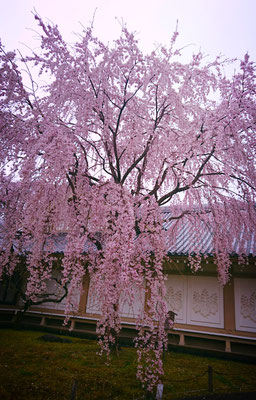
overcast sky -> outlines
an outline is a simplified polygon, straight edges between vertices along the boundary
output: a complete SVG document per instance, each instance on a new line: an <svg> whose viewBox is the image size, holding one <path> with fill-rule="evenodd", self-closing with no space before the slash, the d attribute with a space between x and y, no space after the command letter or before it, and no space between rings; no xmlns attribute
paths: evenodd
<svg viewBox="0 0 256 400"><path fill-rule="evenodd" d="M103 41L111 41L120 34L120 20L126 22L129 30L136 31L142 49L147 52L153 49L154 43L168 43L176 25L176 20L179 20L179 30L180 34L178 42L179 47L191 44L184 52L196 52L200 47L204 53L214 56L221 54L231 58L236 57L242 58L247 51L256 62L256 0L115 0L0 0L0 37L7 50L21 49L23 54L27 53L26 48L20 43L25 43L35 49L39 44L32 38L36 36L32 30L39 30L31 12L35 8L42 17L48 18L58 25L64 37L70 42L75 42L74 32L81 32L81 26L79 22L86 26L91 22L96 9L94 31Z"/></svg>

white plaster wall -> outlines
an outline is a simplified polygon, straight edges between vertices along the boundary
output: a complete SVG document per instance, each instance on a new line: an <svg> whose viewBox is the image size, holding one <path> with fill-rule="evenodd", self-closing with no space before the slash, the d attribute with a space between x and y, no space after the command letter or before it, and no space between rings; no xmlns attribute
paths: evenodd
<svg viewBox="0 0 256 400"><path fill-rule="evenodd" d="M93 286L92 282L90 282L88 294L87 298L86 313L93 314L101 314L101 300L99 296L98 297L97 292Z"/></svg>
<svg viewBox="0 0 256 400"><path fill-rule="evenodd" d="M178 276L169 275L166 282L166 287L167 291L166 298L169 309L177 313L175 320L178 323L224 328L223 294L223 287L219 284L218 279L214 277Z"/></svg>
<svg viewBox="0 0 256 400"><path fill-rule="evenodd" d="M218 279L214 277L201 277L191 276L187 277L188 281L188 292L187 315L187 323L189 324L213 327L220 328L224 328L224 315L223 292L223 286L219 284Z"/></svg>
<svg viewBox="0 0 256 400"><path fill-rule="evenodd" d="M57 283L55 280L49 280L47 283L47 293L53 293L59 298L63 295L64 291ZM65 298L59 303L51 302L47 302L40 305L35 306L41 308L46 308L54 310L64 310L66 305L66 298ZM72 303L75 309L79 304L80 294L81 291L80 288L77 288L74 293L72 297Z"/></svg>
<svg viewBox="0 0 256 400"><path fill-rule="evenodd" d="M186 324L187 318L187 277L181 275L179 276L172 275L168 275L166 283L166 299L168 307L168 310L174 311L177 315L175 317L175 322L182 323Z"/></svg>
<svg viewBox="0 0 256 400"><path fill-rule="evenodd" d="M145 295L145 291L143 289L136 287L133 288L133 293L132 297L128 297L125 295L121 296L120 303L120 315L123 317L133 318L137 318L140 315L144 308Z"/></svg>
<svg viewBox="0 0 256 400"><path fill-rule="evenodd" d="M256 332L256 279L234 278L235 298L235 310L236 330L247 331L252 332Z"/></svg>
<svg viewBox="0 0 256 400"><path fill-rule="evenodd" d="M143 289L141 289L134 287L133 293L132 297L128 297L127 294L123 294L120 299L120 314L122 317L135 318L140 314L144 307L145 294ZM101 300L92 284L90 284L89 288L87 301L86 312L90 314L96 314L101 315Z"/></svg>

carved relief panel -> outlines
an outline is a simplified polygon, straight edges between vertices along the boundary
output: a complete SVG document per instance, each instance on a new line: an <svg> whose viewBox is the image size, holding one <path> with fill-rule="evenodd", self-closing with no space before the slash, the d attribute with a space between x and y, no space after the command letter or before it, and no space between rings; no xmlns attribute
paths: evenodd
<svg viewBox="0 0 256 400"><path fill-rule="evenodd" d="M145 294L144 290L143 290L136 287L134 289L133 295L132 297L128 297L125 295L121 296L120 303L120 314L122 317L135 318L139 316L143 310L144 308Z"/></svg>
<svg viewBox="0 0 256 400"><path fill-rule="evenodd" d="M256 279L252 279L234 278L235 292L235 310L236 328L237 330L246 331L256 332Z"/></svg>
<svg viewBox="0 0 256 400"><path fill-rule="evenodd" d="M169 275L166 282L166 300L168 305L168 309L175 312L177 314L175 317L175 321L179 323L186 323L187 317L187 277L183 276L177 276Z"/></svg>
<svg viewBox="0 0 256 400"><path fill-rule="evenodd" d="M54 280L52 279L47 282L46 286L47 288L46 293L49 294L49 298L53 297L57 299L62 297L64 293L64 289ZM64 297L64 299L60 302L46 302L36 306L38 308L55 310L59 310L64 311L66 306L66 297ZM81 292L80 288L77 288L72 297L72 303L74 307L74 308L78 308L79 301Z"/></svg>
<svg viewBox="0 0 256 400"><path fill-rule="evenodd" d="M223 303L223 289L221 285L219 285L217 278L212 277L176 276L169 275L166 284L167 293L166 298L169 309L177 313L175 320L178 323L224 328Z"/></svg>
<svg viewBox="0 0 256 400"><path fill-rule="evenodd" d="M86 311L86 313L93 314L101 314L100 309L101 311L101 302L100 298L97 294L97 292L94 287L92 282L90 282L87 300Z"/></svg>
<svg viewBox="0 0 256 400"><path fill-rule="evenodd" d="M168 305L168 309L176 313L175 320L178 323L206 326L220 328L224 328L223 301L223 288L219 283L217 278L213 277L186 276L168 275L166 283L166 300ZM122 317L136 318L143 306L144 302L144 291L135 290L133 299L129 299L123 296L120 301L120 309ZM100 314L101 305L100 300L92 285L90 285L87 303L86 312L90 314Z"/></svg>
<svg viewBox="0 0 256 400"><path fill-rule="evenodd" d="M144 302L145 296L144 291L136 288L134 290L133 296L128 298L126 295L121 296L120 301L120 313L121 317L136 318L144 307ZM97 294L96 290L94 289L92 284L90 284L88 295L86 310L86 313L92 314L96 314L101 315L101 300Z"/></svg>
<svg viewBox="0 0 256 400"><path fill-rule="evenodd" d="M187 278L188 280L188 292L187 323L189 324L222 328L224 327L223 302L223 288L218 282L217 278L211 277L196 277L192 276Z"/></svg>

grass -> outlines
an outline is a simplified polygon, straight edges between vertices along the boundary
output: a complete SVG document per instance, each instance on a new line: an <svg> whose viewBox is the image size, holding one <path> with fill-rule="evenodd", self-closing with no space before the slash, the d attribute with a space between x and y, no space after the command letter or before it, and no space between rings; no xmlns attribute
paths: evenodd
<svg viewBox="0 0 256 400"><path fill-rule="evenodd" d="M72 343L52 343L39 340L42 332L12 330L2 329L0 333L0 400L7 400L65 400L69 400L73 384L77 381L77 389L75 400L118 399L123 400L143 398L144 394L136 377L136 354L134 349L123 347L118 356L113 354L110 366L106 365L106 359L96 354L98 349L97 344L94 340L72 338ZM210 364L213 369L213 384L216 391L220 392L255 391L256 371L256 366L249 364L183 354L168 352L165 357L164 399L172 399L180 397L207 393L208 381L206 370Z"/></svg>

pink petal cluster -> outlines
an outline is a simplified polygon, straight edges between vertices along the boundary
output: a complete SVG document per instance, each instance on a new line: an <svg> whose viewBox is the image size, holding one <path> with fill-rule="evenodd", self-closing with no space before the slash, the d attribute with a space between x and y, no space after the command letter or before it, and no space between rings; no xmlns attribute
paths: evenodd
<svg viewBox="0 0 256 400"><path fill-rule="evenodd" d="M235 246L240 262L246 263L246 257L256 252L254 244L256 220L255 205L256 176L255 171L256 148L255 65L246 54L239 70L230 80L222 74L223 61L219 58L211 62L206 62L201 52L192 56L191 61L185 64L179 61L180 51L174 47L178 32L173 35L170 48L159 48L146 56L141 52L133 35L124 27L118 40L108 47L95 37L91 29L85 30L79 41L71 48L66 44L56 26L47 25L36 15L42 33L40 51L18 61L14 52L6 52L1 44L0 61L0 239L1 253L0 274L12 274L22 253L26 255L27 281L27 295L35 299L44 292L55 268L60 268L63 284L69 288L66 306L67 317L78 309L79 304L74 301L75 294L81 289L84 277L87 273L101 301L102 311L97 327L101 349L109 354L112 346L117 342L121 326L120 297L132 300L138 287L145 295L145 307L140 313L137 320L138 377L148 390L152 390L161 380L163 373L162 355L167 342L167 335L164 327L167 311L163 265L169 246L175 244L180 231L188 223L195 228L190 243L195 243L188 255L192 268L199 270L203 251L198 244L201 233L208 229L213 239L213 253L220 280L224 284L229 279L230 257ZM59 235L64 233L65 237L61 267L57 262L54 245ZM30 78L30 87L24 86L20 70L25 68ZM171 214L165 219L162 207L169 206ZM33 77L34 66L40 75Z"/></svg>

